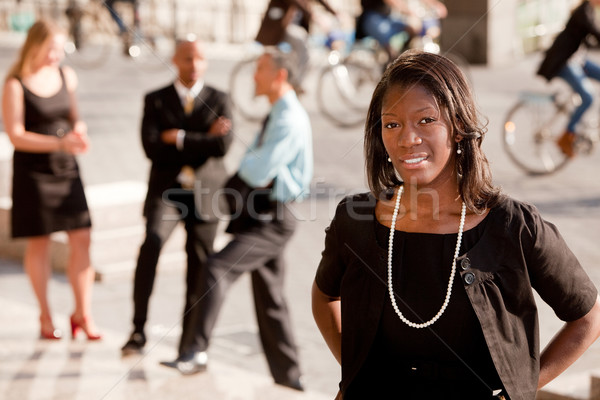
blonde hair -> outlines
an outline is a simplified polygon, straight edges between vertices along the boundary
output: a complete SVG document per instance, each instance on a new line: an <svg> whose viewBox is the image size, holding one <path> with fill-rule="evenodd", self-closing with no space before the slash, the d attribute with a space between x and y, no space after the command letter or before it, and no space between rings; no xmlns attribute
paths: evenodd
<svg viewBox="0 0 600 400"><path fill-rule="evenodd" d="M30 28L24 43L20 50L18 57L16 61L9 70L6 76L6 80L13 78L20 79L31 72L31 63L33 58L41 46L52 37L57 34L65 34L64 30L52 21L42 19L35 22Z"/></svg>

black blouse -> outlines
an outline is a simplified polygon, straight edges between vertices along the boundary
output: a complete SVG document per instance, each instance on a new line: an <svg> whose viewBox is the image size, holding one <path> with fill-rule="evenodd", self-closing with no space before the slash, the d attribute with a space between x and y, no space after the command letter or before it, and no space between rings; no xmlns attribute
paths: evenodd
<svg viewBox="0 0 600 400"><path fill-rule="evenodd" d="M344 399L364 399L374 395L374 388L382 394L395 392L401 383L403 398L408 398L413 392L416 398L430 398L447 395L458 396L463 399L478 399L491 398L492 391L503 389L496 371L476 316L460 281L460 276L457 272L454 279L450 301L442 317L431 326L421 329L412 328L403 323L395 313L388 295L384 304L378 329L367 359L345 394ZM404 316L412 322L421 323L430 319L437 314L445 298L458 234L410 233L396 230L394 237L394 261L393 282L397 305ZM474 228L464 232L461 245L461 253L471 248L479 239L484 231L486 218ZM377 244L387 251L390 229L377 222L374 226Z"/></svg>

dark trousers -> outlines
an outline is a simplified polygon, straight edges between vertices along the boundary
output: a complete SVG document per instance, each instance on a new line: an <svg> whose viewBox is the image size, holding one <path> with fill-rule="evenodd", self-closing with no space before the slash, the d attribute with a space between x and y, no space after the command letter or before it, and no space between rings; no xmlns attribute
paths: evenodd
<svg viewBox="0 0 600 400"><path fill-rule="evenodd" d="M186 292L186 301L182 327L183 335L192 330L194 325L190 323L190 310L197 298L197 285L201 271L204 267L208 256L213 253L213 244L217 229L217 222L205 222L199 219L196 215L193 192L179 192L169 197L173 202L163 200L146 217L146 236L140 250L135 273L133 298L134 302L134 316L133 321L135 331L142 332L147 319L149 299L152 291L156 273L156 269L161 249L179 222L183 222L187 234L185 246L187 255Z"/></svg>
<svg viewBox="0 0 600 400"><path fill-rule="evenodd" d="M252 283L255 308L261 341L270 370L276 382L288 382L300 378L297 351L292 329L286 298L283 292L285 270L282 251L294 232L296 222L291 212L282 204L278 204L278 216L270 221L263 221L234 234L234 238L224 249L210 257L205 268L201 271L199 286L200 299L193 311L196 321L196 336L190 346L182 349L182 354L189 351L205 351L208 347L212 331L229 288L243 273L250 272Z"/></svg>

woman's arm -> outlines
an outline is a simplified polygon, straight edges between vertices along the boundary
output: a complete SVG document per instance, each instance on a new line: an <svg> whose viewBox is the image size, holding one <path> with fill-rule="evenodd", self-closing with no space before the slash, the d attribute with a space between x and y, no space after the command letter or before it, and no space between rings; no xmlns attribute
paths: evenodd
<svg viewBox="0 0 600 400"><path fill-rule="evenodd" d="M73 127L72 133L75 134L80 142L80 150L77 152L86 152L89 148L89 140L87 134L87 126L85 122L80 119L78 103L76 92L78 85L78 79L74 70L67 66L62 67L62 68L66 84L70 99L70 117Z"/></svg>
<svg viewBox="0 0 600 400"><path fill-rule="evenodd" d="M15 78L11 78L6 81L3 89L2 102L2 111L5 129L15 149L19 151L34 153L48 153L60 151L72 154L80 153L87 150L88 145L85 133L85 125L79 124L77 127L80 131L78 135L67 134L63 138L31 132L25 130L24 99L23 89L19 81Z"/></svg>
<svg viewBox="0 0 600 400"><path fill-rule="evenodd" d="M540 366L540 373L538 385L538 389L544 386L558 376L579 358L584 352L600 335L600 298L597 298L595 303L591 310L584 316L574 321L567 322L544 349L541 355Z"/></svg>
<svg viewBox="0 0 600 400"><path fill-rule="evenodd" d="M341 333L342 329L341 320L341 298L331 297L327 295L320 290L315 282L313 282L312 291L312 310L315 321L330 350L340 365L341 363Z"/></svg>

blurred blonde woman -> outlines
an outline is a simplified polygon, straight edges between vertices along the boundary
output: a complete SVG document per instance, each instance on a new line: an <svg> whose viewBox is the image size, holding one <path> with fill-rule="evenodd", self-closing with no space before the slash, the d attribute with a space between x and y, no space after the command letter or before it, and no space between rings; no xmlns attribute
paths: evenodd
<svg viewBox="0 0 600 400"><path fill-rule="evenodd" d="M62 333L53 323L47 296L48 281L51 274L50 255L50 234L59 231L67 231L70 249L67 272L73 290L75 307L70 319L72 336L82 329L89 340L101 339L91 318L91 296L94 274L89 254L91 221L77 162L75 156L88 150L89 144L86 124L79 119L75 93L78 78L72 69L61 65L64 54L65 33L50 21L39 20L31 27L15 63L8 73L4 83L2 111L5 129L14 147L13 167L11 229L13 238L26 237L27 243L23 263L40 306L40 336L44 339L61 339Z"/></svg>

